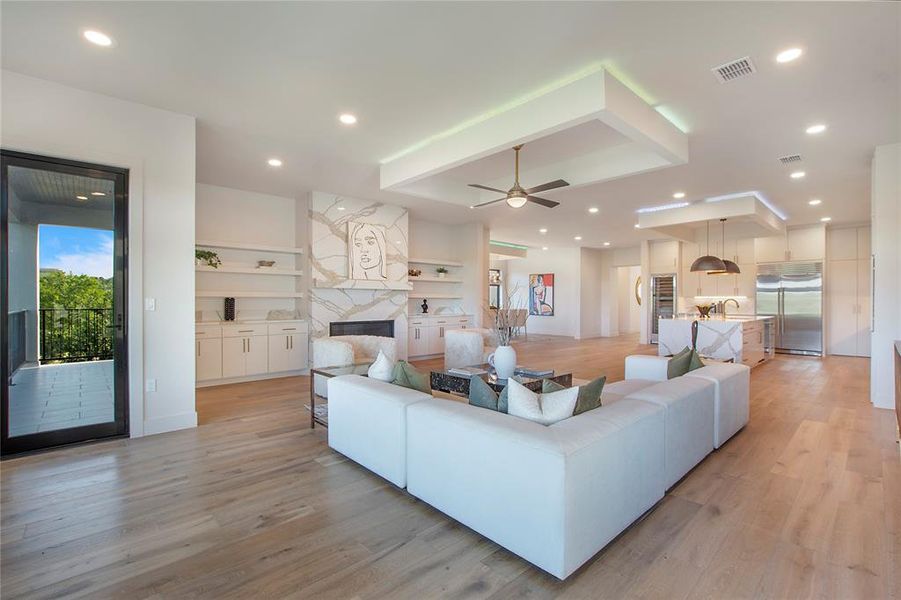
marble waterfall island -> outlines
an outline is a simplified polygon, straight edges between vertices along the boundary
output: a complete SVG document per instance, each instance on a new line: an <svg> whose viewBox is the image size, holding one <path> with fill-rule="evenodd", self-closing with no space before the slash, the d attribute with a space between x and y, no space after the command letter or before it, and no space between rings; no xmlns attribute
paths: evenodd
<svg viewBox="0 0 901 600"><path fill-rule="evenodd" d="M658 354L662 356L672 355L691 345L692 337L692 323L697 321L699 325L698 331L697 348L702 357L745 364L753 367L772 356L772 345L767 340L772 330L773 317L745 317L714 317L706 319L691 317L661 318L658 325Z"/></svg>

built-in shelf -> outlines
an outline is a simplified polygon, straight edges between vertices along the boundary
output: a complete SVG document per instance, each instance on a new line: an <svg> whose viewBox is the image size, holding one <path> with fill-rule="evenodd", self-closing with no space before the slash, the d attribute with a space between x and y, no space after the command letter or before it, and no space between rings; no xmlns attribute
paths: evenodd
<svg viewBox="0 0 901 600"><path fill-rule="evenodd" d="M431 276L419 276L417 277L410 277L409 280L411 282L419 282L442 283L462 283L462 279L449 277L442 278Z"/></svg>
<svg viewBox="0 0 901 600"><path fill-rule="evenodd" d="M408 264L416 264L431 265L453 267L463 267L464 265L460 262L429 258L408 258Z"/></svg>
<svg viewBox="0 0 901 600"><path fill-rule="evenodd" d="M302 277L303 271L299 270L247 267L239 267L222 265L217 268L206 266L196 266L195 269L198 272L221 273L244 274L275 275Z"/></svg>
<svg viewBox="0 0 901 600"><path fill-rule="evenodd" d="M195 292L195 297L202 298L224 298L228 297L239 298L300 298L304 296L302 292L259 291L212 291L204 290Z"/></svg>
<svg viewBox="0 0 901 600"><path fill-rule="evenodd" d="M294 247L238 242L199 240L195 240L195 246L200 247L206 247L266 252L288 254L304 254L304 248Z"/></svg>
<svg viewBox="0 0 901 600"><path fill-rule="evenodd" d="M409 291L413 287L406 281L389 281L367 280L355 280L347 279L335 281L320 279L313 279L313 289L354 289L377 290L392 290Z"/></svg>
<svg viewBox="0 0 901 600"><path fill-rule="evenodd" d="M409 299L461 299L464 297L461 295L453 294L427 293L415 292L408 295Z"/></svg>

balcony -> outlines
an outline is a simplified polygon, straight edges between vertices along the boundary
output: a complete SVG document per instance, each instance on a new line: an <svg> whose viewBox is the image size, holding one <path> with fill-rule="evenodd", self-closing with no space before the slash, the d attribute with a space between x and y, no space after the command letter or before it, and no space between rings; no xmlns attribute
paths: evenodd
<svg viewBox="0 0 901 600"><path fill-rule="evenodd" d="M43 309L39 310L39 364L79 362L113 359L113 310L109 308Z"/></svg>

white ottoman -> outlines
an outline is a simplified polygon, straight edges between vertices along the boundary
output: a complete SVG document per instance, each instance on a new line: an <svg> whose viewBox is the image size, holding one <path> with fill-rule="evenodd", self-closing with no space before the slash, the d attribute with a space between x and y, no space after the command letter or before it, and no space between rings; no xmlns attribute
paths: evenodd
<svg viewBox="0 0 901 600"><path fill-rule="evenodd" d="M464 329L454 329L445 331L445 369L478 365L484 362L485 345L482 332L478 330Z"/></svg>

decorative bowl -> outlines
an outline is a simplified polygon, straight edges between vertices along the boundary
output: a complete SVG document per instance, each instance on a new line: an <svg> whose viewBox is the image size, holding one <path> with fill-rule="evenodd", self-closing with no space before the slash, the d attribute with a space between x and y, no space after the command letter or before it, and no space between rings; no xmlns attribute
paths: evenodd
<svg viewBox="0 0 901 600"><path fill-rule="evenodd" d="M701 317L705 319L710 318L710 312L714 306L709 304L703 305L695 305Z"/></svg>
<svg viewBox="0 0 901 600"><path fill-rule="evenodd" d="M270 268L274 266L276 261L272 260L258 260L258 267L261 268Z"/></svg>

